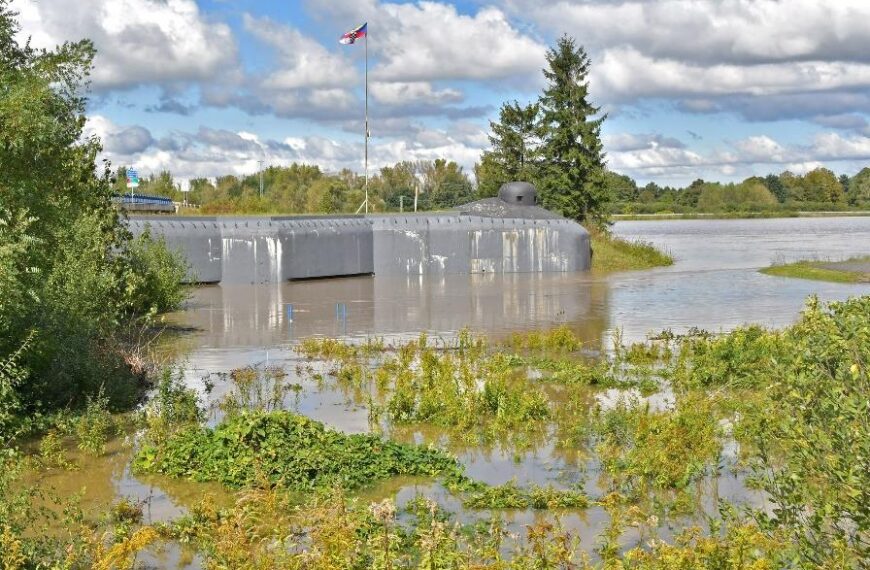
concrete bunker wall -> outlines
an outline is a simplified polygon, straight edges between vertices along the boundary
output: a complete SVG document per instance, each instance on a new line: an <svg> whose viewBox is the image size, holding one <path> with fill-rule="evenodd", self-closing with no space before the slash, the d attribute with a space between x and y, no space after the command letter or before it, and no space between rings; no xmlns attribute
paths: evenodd
<svg viewBox="0 0 870 570"><path fill-rule="evenodd" d="M563 219L496 218L454 214L404 216L296 218L130 218L130 230L138 235L148 228L153 236L163 236L169 246L181 250L191 266L188 280L206 283L260 283L309 278L365 274L388 275L547 272L563 272L589 269L590 261L589 235L579 224Z"/></svg>
<svg viewBox="0 0 870 570"><path fill-rule="evenodd" d="M284 279L296 279L365 274L373 273L373 252L371 222L364 219L319 219L315 220L284 221L276 223L277 235L284 246Z"/></svg>
<svg viewBox="0 0 870 570"><path fill-rule="evenodd" d="M462 215L436 216L383 217L374 219L374 271L375 275L480 273L563 272L589 269L591 260L588 233L579 225L568 220L505 219Z"/></svg>
<svg viewBox="0 0 870 570"><path fill-rule="evenodd" d="M148 230L154 238L163 237L169 248L183 252L189 265L187 280L191 282L214 283L222 281L223 269L222 224L215 218L176 218L145 217L129 219L129 228L133 234L138 236Z"/></svg>

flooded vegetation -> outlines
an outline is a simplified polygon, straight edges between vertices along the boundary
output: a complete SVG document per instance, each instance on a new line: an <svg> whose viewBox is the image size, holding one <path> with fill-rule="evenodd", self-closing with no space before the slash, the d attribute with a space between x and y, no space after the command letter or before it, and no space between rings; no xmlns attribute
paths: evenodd
<svg viewBox="0 0 870 570"><path fill-rule="evenodd" d="M857 461L870 438L867 428L870 346L870 296L826 306L811 298L797 324L778 331L750 325L719 335L700 330L681 336L666 331L644 342L625 343L617 337L608 352L584 343L566 326L491 339L464 330L451 339L418 338L399 342L307 338L295 346L294 366L250 366L229 372L222 397L200 396L177 374L165 373L146 407L134 416L112 417L97 400L71 425L45 435L29 460L7 458L4 472L4 558L7 567L25 566L34 556L78 566L125 567L172 553L179 562L212 568L590 568L599 566L625 568L788 567L792 560L806 566L857 567L867 559L868 471ZM124 457L136 475L153 474L194 485L219 483L217 495L205 488L183 500L183 509L161 521L146 514L146 501L117 495L104 512L85 514L80 498L48 497L41 479L77 474L83 466L68 453L74 443L78 456ZM302 392L339 393L367 416L367 433L347 434L299 414ZM478 452L509 455L515 473L488 473L475 467ZM522 478L515 475L543 452L561 466ZM25 530L40 525L57 530L38 537ZM47 511L28 509L38 496Z"/></svg>
<svg viewBox="0 0 870 570"><path fill-rule="evenodd" d="M744 296L724 301L737 315L720 312L711 326L697 297L693 313L672 309L666 293L688 279L702 299L716 283L767 283L757 268L782 252L780 239L754 257L736 258L742 236L728 235L736 252L717 250L713 260L701 253L694 233L697 224L731 228L728 222L683 222L616 226L631 241L653 241L672 252L677 264L642 274L455 277L438 282L360 278L253 287L201 287L161 337L152 356L165 362L144 404L133 413L116 414L104 396L87 399L79 412L55 417L3 460L0 508L3 565L10 568L50 567L307 568L723 568L862 567L867 555L867 470L855 459L866 456L868 299L858 284L816 284L825 298L853 298L831 304L808 297L808 287L776 288L780 304L742 307ZM730 326L747 309L774 326ZM797 323L782 303L806 304ZM833 242L813 236L821 249Z"/></svg>

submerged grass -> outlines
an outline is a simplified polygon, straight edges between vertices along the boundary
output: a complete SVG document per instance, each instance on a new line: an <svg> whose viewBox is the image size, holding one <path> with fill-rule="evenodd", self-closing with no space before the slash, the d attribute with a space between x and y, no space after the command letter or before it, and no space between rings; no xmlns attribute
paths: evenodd
<svg viewBox="0 0 870 570"><path fill-rule="evenodd" d="M592 262L592 271L605 272L647 269L672 265L674 261L671 255L658 249L650 243L646 242L625 240L610 233L594 229L590 233L593 253Z"/></svg>
<svg viewBox="0 0 870 570"><path fill-rule="evenodd" d="M842 262L814 261L804 260L791 263L776 264L760 270L764 274L782 277L796 278L841 283L870 283L870 256L863 256L851 258Z"/></svg>

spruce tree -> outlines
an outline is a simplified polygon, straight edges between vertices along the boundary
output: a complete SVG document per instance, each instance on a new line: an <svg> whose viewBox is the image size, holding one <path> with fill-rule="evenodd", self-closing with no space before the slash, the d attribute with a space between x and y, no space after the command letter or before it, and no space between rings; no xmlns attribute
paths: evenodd
<svg viewBox="0 0 870 570"><path fill-rule="evenodd" d="M478 195L483 196L494 196L503 183L513 181L535 182L538 150L540 142L538 129L539 111L539 104L521 105L515 102L502 104L498 122L491 121L490 126L492 133L488 136L493 149L484 153L476 172L478 180Z"/></svg>
<svg viewBox="0 0 870 570"><path fill-rule="evenodd" d="M541 150L542 167L538 183L543 206L559 211L566 217L580 221L590 221L600 224L607 222L607 204L610 198L605 176L605 157L599 134L605 115L598 116L600 109L589 102L588 81L590 61L583 47L576 45L574 39L566 35L559 39L556 46L547 53L548 68L543 71L548 84L540 98L541 116L540 126L544 143Z"/></svg>

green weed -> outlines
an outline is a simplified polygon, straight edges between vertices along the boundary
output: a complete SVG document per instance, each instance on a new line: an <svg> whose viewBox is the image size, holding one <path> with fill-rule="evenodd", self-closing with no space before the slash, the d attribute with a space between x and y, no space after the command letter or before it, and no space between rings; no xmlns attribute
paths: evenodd
<svg viewBox="0 0 870 570"><path fill-rule="evenodd" d="M82 450L95 455L101 455L105 451L105 447L116 425L108 409L108 399L101 394L89 399L84 412L78 419L75 426L75 431L78 442L78 447Z"/></svg>

